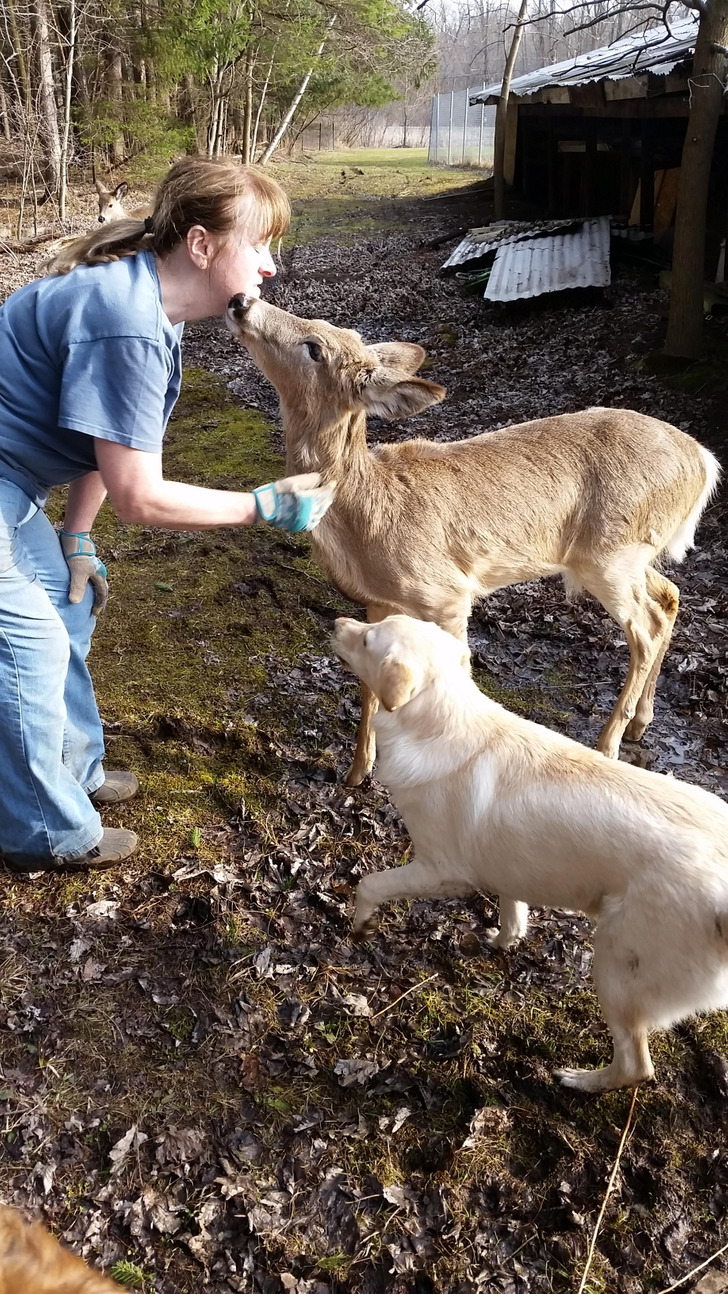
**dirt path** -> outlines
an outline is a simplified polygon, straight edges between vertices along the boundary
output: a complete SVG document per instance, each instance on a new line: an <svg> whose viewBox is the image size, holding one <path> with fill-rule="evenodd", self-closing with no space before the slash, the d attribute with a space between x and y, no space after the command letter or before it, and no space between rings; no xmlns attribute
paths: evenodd
<svg viewBox="0 0 728 1294"><path fill-rule="evenodd" d="M98 877L44 878L26 886L4 876L0 986L0 1107L7 1131L0 1147L0 1197L40 1213L78 1249L139 1290L215 1294L462 1294L575 1290L631 1094L585 1098L555 1087L552 1066L603 1062L610 1046L590 985L589 923L564 913L535 912L528 941L513 953L492 953L483 942L494 915L490 901L413 904L384 912L380 934L362 949L350 941L351 890L362 873L400 859L407 844L381 786L350 792L339 781L352 751L357 694L327 649L330 621L343 606L307 557L306 541L261 532L173 535L121 526L105 511L98 528L114 591L92 653L113 766L135 766L145 794L115 820L139 829L144 846L132 865ZM663 298L649 281L618 276L608 304L505 315L460 294L436 272L447 250L422 245L450 229L483 221L483 206L384 199L344 244L322 236L288 250L273 298L286 308L356 327L372 340L395 337L422 342L449 399L407 426L371 425L372 439L417 434L453 439L515 420L597 404L628 405L667 418L717 447L725 431L708 401L671 391L635 365L655 341ZM597 1249L589 1290L658 1291L720 1246L728 1199L726 1016L718 1012L654 1040L658 1081L640 1092L631 1136ZM615 695L627 654L614 627L591 601L568 606L557 582L507 589L474 616L472 639L482 685L524 713L591 743ZM725 527L718 503L678 577L684 605L663 674L655 724L628 757L721 790L725 766ZM169 441L167 475L208 484L256 484L281 470L274 395L218 324L187 330L185 391ZM314 236L320 212L298 216Z"/></svg>

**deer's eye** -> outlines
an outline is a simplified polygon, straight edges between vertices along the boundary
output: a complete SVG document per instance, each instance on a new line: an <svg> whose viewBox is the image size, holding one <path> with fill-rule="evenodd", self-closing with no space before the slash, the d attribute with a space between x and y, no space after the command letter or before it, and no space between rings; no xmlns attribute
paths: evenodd
<svg viewBox="0 0 728 1294"><path fill-rule="evenodd" d="M310 358L317 363L321 362L323 355L322 348L318 343L311 341L306 341L304 344L308 351Z"/></svg>
<svg viewBox="0 0 728 1294"><path fill-rule="evenodd" d="M368 640L370 636L370 631L367 631L364 636L362 642L363 640L363 645L365 649L368 648L369 644Z"/></svg>

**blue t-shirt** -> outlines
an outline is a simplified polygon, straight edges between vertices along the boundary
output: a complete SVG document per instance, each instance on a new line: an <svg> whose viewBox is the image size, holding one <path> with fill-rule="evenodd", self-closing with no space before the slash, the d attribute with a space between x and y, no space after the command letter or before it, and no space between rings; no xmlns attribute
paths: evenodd
<svg viewBox="0 0 728 1294"><path fill-rule="evenodd" d="M153 253L144 252L106 264L77 267L67 275L41 278L13 293L0 308L0 476L16 483L42 507L52 486L68 482L97 469L93 438L113 441L141 451L160 453L167 422L180 390L182 324L174 328L162 310L161 291Z"/></svg>

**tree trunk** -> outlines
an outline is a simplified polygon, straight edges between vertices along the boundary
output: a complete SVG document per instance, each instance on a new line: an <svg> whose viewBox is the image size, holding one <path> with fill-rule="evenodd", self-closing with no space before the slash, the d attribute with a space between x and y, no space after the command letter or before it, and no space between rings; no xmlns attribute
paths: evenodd
<svg viewBox="0 0 728 1294"><path fill-rule="evenodd" d="M213 157L217 132L218 120L218 103L216 91L217 81L217 73L209 76L210 92L210 103L207 133L207 141L206 152L208 157Z"/></svg>
<svg viewBox="0 0 728 1294"><path fill-rule="evenodd" d="M251 144L251 160L254 160L257 147L261 120L278 45L278 38L277 40L270 61L267 72L265 82L261 91L256 115Z"/></svg>
<svg viewBox="0 0 728 1294"><path fill-rule="evenodd" d="M54 87L53 64L46 0L34 0L30 12L32 30L37 52L39 122L39 130L43 151L43 172L46 189L49 194L57 195L60 189L61 169L61 144Z"/></svg>
<svg viewBox="0 0 728 1294"><path fill-rule="evenodd" d="M8 107L8 102L4 87L2 75L2 69L0 69L0 124L2 128L3 139L9 143L12 137L9 108Z"/></svg>
<svg viewBox="0 0 728 1294"><path fill-rule="evenodd" d="M682 157L676 219L668 325L665 352L671 356L693 359L700 355L703 341L703 291L707 202L714 143L723 100L723 84L726 72L726 54L715 46L728 47L728 0L707 0L701 15L690 84L691 101Z"/></svg>
<svg viewBox="0 0 728 1294"><path fill-rule="evenodd" d="M245 63L245 88L242 149L242 160L245 165L250 165L252 158L252 132L253 124L252 120L253 114L253 73L255 62L252 46L246 50Z"/></svg>
<svg viewBox="0 0 728 1294"><path fill-rule="evenodd" d="M14 0L7 0L7 10L9 22L9 33L14 49L15 58L17 66L17 79L19 90L19 106L26 111L28 130L33 115L32 110L32 95L26 55Z"/></svg>
<svg viewBox="0 0 728 1294"><path fill-rule="evenodd" d="M518 16L506 62L499 100L496 109L494 149L494 210L497 221L505 218L505 186L504 171L507 113L511 79L523 33L523 24L527 13L528 0L521 0Z"/></svg>
<svg viewBox="0 0 728 1294"><path fill-rule="evenodd" d="M318 59L321 55L325 46L327 38L337 19L337 15L335 13L328 22L326 32L316 52L313 63L304 77L275 134L267 146L260 159L260 165L266 164L279 144L285 132L293 118L303 96Z"/></svg>
<svg viewBox="0 0 728 1294"><path fill-rule="evenodd" d="M123 119L123 75L122 56L120 50L114 48L112 40L112 51L110 55L107 70L108 96L118 117L119 125L119 131L115 138L111 147L112 163L117 166L123 161L125 154L125 145L122 127Z"/></svg>
<svg viewBox="0 0 728 1294"><path fill-rule="evenodd" d="M59 213L61 221L65 219L66 213L69 144L71 121L72 95L77 34L76 0L68 0L66 15L67 21L65 74L64 81L63 124L61 142L59 200Z"/></svg>

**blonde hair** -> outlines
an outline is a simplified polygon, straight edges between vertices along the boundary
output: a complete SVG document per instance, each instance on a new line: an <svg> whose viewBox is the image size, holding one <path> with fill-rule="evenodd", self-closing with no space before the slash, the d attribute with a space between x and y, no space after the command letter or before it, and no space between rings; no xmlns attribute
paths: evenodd
<svg viewBox="0 0 728 1294"><path fill-rule="evenodd" d="M288 197L277 181L263 171L228 158L212 159L201 156L188 156L174 164L159 183L151 216L144 219L132 216L113 221L70 243L40 267L45 274L64 274L81 264L92 265L117 260L149 249L162 259L183 242L192 226L200 225L210 232L224 235L242 231L252 244L280 238L288 227L291 213Z"/></svg>

